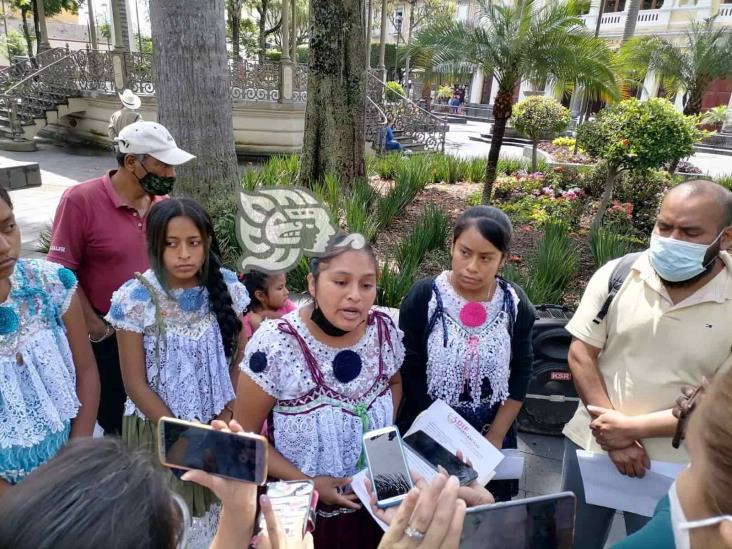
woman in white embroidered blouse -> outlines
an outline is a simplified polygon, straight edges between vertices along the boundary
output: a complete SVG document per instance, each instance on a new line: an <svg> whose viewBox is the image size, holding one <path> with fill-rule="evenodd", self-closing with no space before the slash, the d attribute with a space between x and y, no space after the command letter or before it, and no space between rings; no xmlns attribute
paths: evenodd
<svg viewBox="0 0 732 549"><path fill-rule="evenodd" d="M517 447L514 423L525 396L533 360L532 331L535 313L532 305L520 287L501 278L497 273L507 260L512 231L511 222L503 212L494 207L478 206L466 210L457 221L453 236L451 271L445 271L435 278L420 280L413 286L400 308L400 325L405 335L406 358L403 367L405 400L397 423L403 429L410 425L416 416L438 398L446 402L499 449ZM516 481L496 481L487 487L499 501L509 499L519 489Z"/></svg>
<svg viewBox="0 0 732 549"><path fill-rule="evenodd" d="M155 453L156 426L162 415L209 424L213 419L230 420L233 415L234 385L238 376L238 364L244 343L240 317L249 300L247 292L234 273L220 267L210 218L202 207L191 199L169 199L156 204L150 211L146 231L151 269L124 284L113 296L107 320L117 330L122 374L128 398L125 408L122 437L132 447L145 448ZM219 510L214 495L203 487L179 481L169 472L174 487L185 499L194 517L194 536L199 536L195 546L207 545L214 533Z"/></svg>
<svg viewBox="0 0 732 549"><path fill-rule="evenodd" d="M270 418L269 427L274 446L270 447L269 474L284 480L312 478L319 495L318 517L314 538L317 549L329 547L375 548L382 533L349 488L351 476L363 466L362 436L365 431L391 425L401 396L401 380L398 372L404 356L401 333L386 315L375 310L377 267L373 252L359 234L334 238L324 257L311 261L311 273L308 277L309 289L315 303L285 315L282 319L265 321L249 342L241 368L236 405L236 417L246 430L258 432L266 419Z"/></svg>
<svg viewBox="0 0 732 549"><path fill-rule="evenodd" d="M20 259L21 233L15 219L9 193L0 187L0 380L0 497L14 485L22 481L36 468L54 456L69 438L92 436L99 398L99 379L76 289L77 279L73 272L55 263L33 259Z"/></svg>

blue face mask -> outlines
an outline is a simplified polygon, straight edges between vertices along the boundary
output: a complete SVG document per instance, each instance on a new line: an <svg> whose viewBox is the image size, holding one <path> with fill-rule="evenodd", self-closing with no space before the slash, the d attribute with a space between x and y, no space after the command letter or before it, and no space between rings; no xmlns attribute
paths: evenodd
<svg viewBox="0 0 732 549"><path fill-rule="evenodd" d="M683 282L691 279L704 272L707 267L716 258L716 254L705 263L706 252L719 240L723 232L721 232L710 245L693 243L665 237L652 233L650 247L650 263L658 275L664 280L670 282Z"/></svg>

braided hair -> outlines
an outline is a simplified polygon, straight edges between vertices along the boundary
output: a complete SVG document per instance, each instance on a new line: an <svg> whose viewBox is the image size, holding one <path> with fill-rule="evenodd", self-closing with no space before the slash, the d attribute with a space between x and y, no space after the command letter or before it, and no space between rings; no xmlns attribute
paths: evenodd
<svg viewBox="0 0 732 549"><path fill-rule="evenodd" d="M220 252L210 217L203 207L194 200L187 198L171 198L157 203L152 207L148 217L146 232L149 258L152 268L161 284L165 288L166 277L163 259L165 248L167 227L170 220L176 217L187 217L200 232L205 247L206 259L199 275L200 281L208 290L211 310L215 314L220 331L226 358L231 358L235 353L242 324L233 307L233 302L221 272Z"/></svg>
<svg viewBox="0 0 732 549"><path fill-rule="evenodd" d="M259 291L267 292L268 287L271 276L264 272L252 269L246 275L243 281L250 298L249 310L255 312L260 311L264 306L256 296L256 292Z"/></svg>

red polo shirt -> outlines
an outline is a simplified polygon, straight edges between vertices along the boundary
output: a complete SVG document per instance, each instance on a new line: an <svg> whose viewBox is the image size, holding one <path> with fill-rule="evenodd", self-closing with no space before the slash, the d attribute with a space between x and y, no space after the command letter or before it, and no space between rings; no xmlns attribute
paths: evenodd
<svg viewBox="0 0 732 549"><path fill-rule="evenodd" d="M127 204L117 193L111 181L114 169L103 176L71 187L65 191L57 208L53 226L51 245L48 260L59 263L75 272L81 286L93 307L102 314L106 314L110 307L111 296L121 285L133 277L135 272L143 272L149 268L145 238L146 216L141 218L136 210ZM156 196L154 202L165 198Z"/></svg>

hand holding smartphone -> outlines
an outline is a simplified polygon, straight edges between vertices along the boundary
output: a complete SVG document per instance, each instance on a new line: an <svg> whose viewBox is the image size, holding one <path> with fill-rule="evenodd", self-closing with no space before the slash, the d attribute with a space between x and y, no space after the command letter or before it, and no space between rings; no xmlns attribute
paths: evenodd
<svg viewBox="0 0 732 549"><path fill-rule="evenodd" d="M281 481L267 483L265 489L275 515L286 538L301 541L306 533L314 531L315 525L318 494L314 489L314 483L308 479L301 481ZM259 524L260 531L266 531L267 527L264 513L260 513Z"/></svg>
<svg viewBox="0 0 732 549"><path fill-rule="evenodd" d="M424 432L419 430L404 438L404 442L407 446L421 457L437 471L440 465L446 470L448 475L456 476L460 482L460 486L467 486L478 478L478 474L473 468L466 464Z"/></svg>
<svg viewBox="0 0 732 549"><path fill-rule="evenodd" d="M413 485L402 446L402 441L397 427L392 426L368 432L363 437L363 441L371 482L377 498L377 507L383 509L399 504L404 497L411 489Z"/></svg>
<svg viewBox="0 0 732 549"><path fill-rule="evenodd" d="M158 449L160 462L168 467L186 470L201 470L210 474L230 479L261 485L265 483L267 475L267 465L268 443L264 437L250 433L238 433L216 430L207 425L166 417L162 417L158 424L158 434L159 440Z"/></svg>

